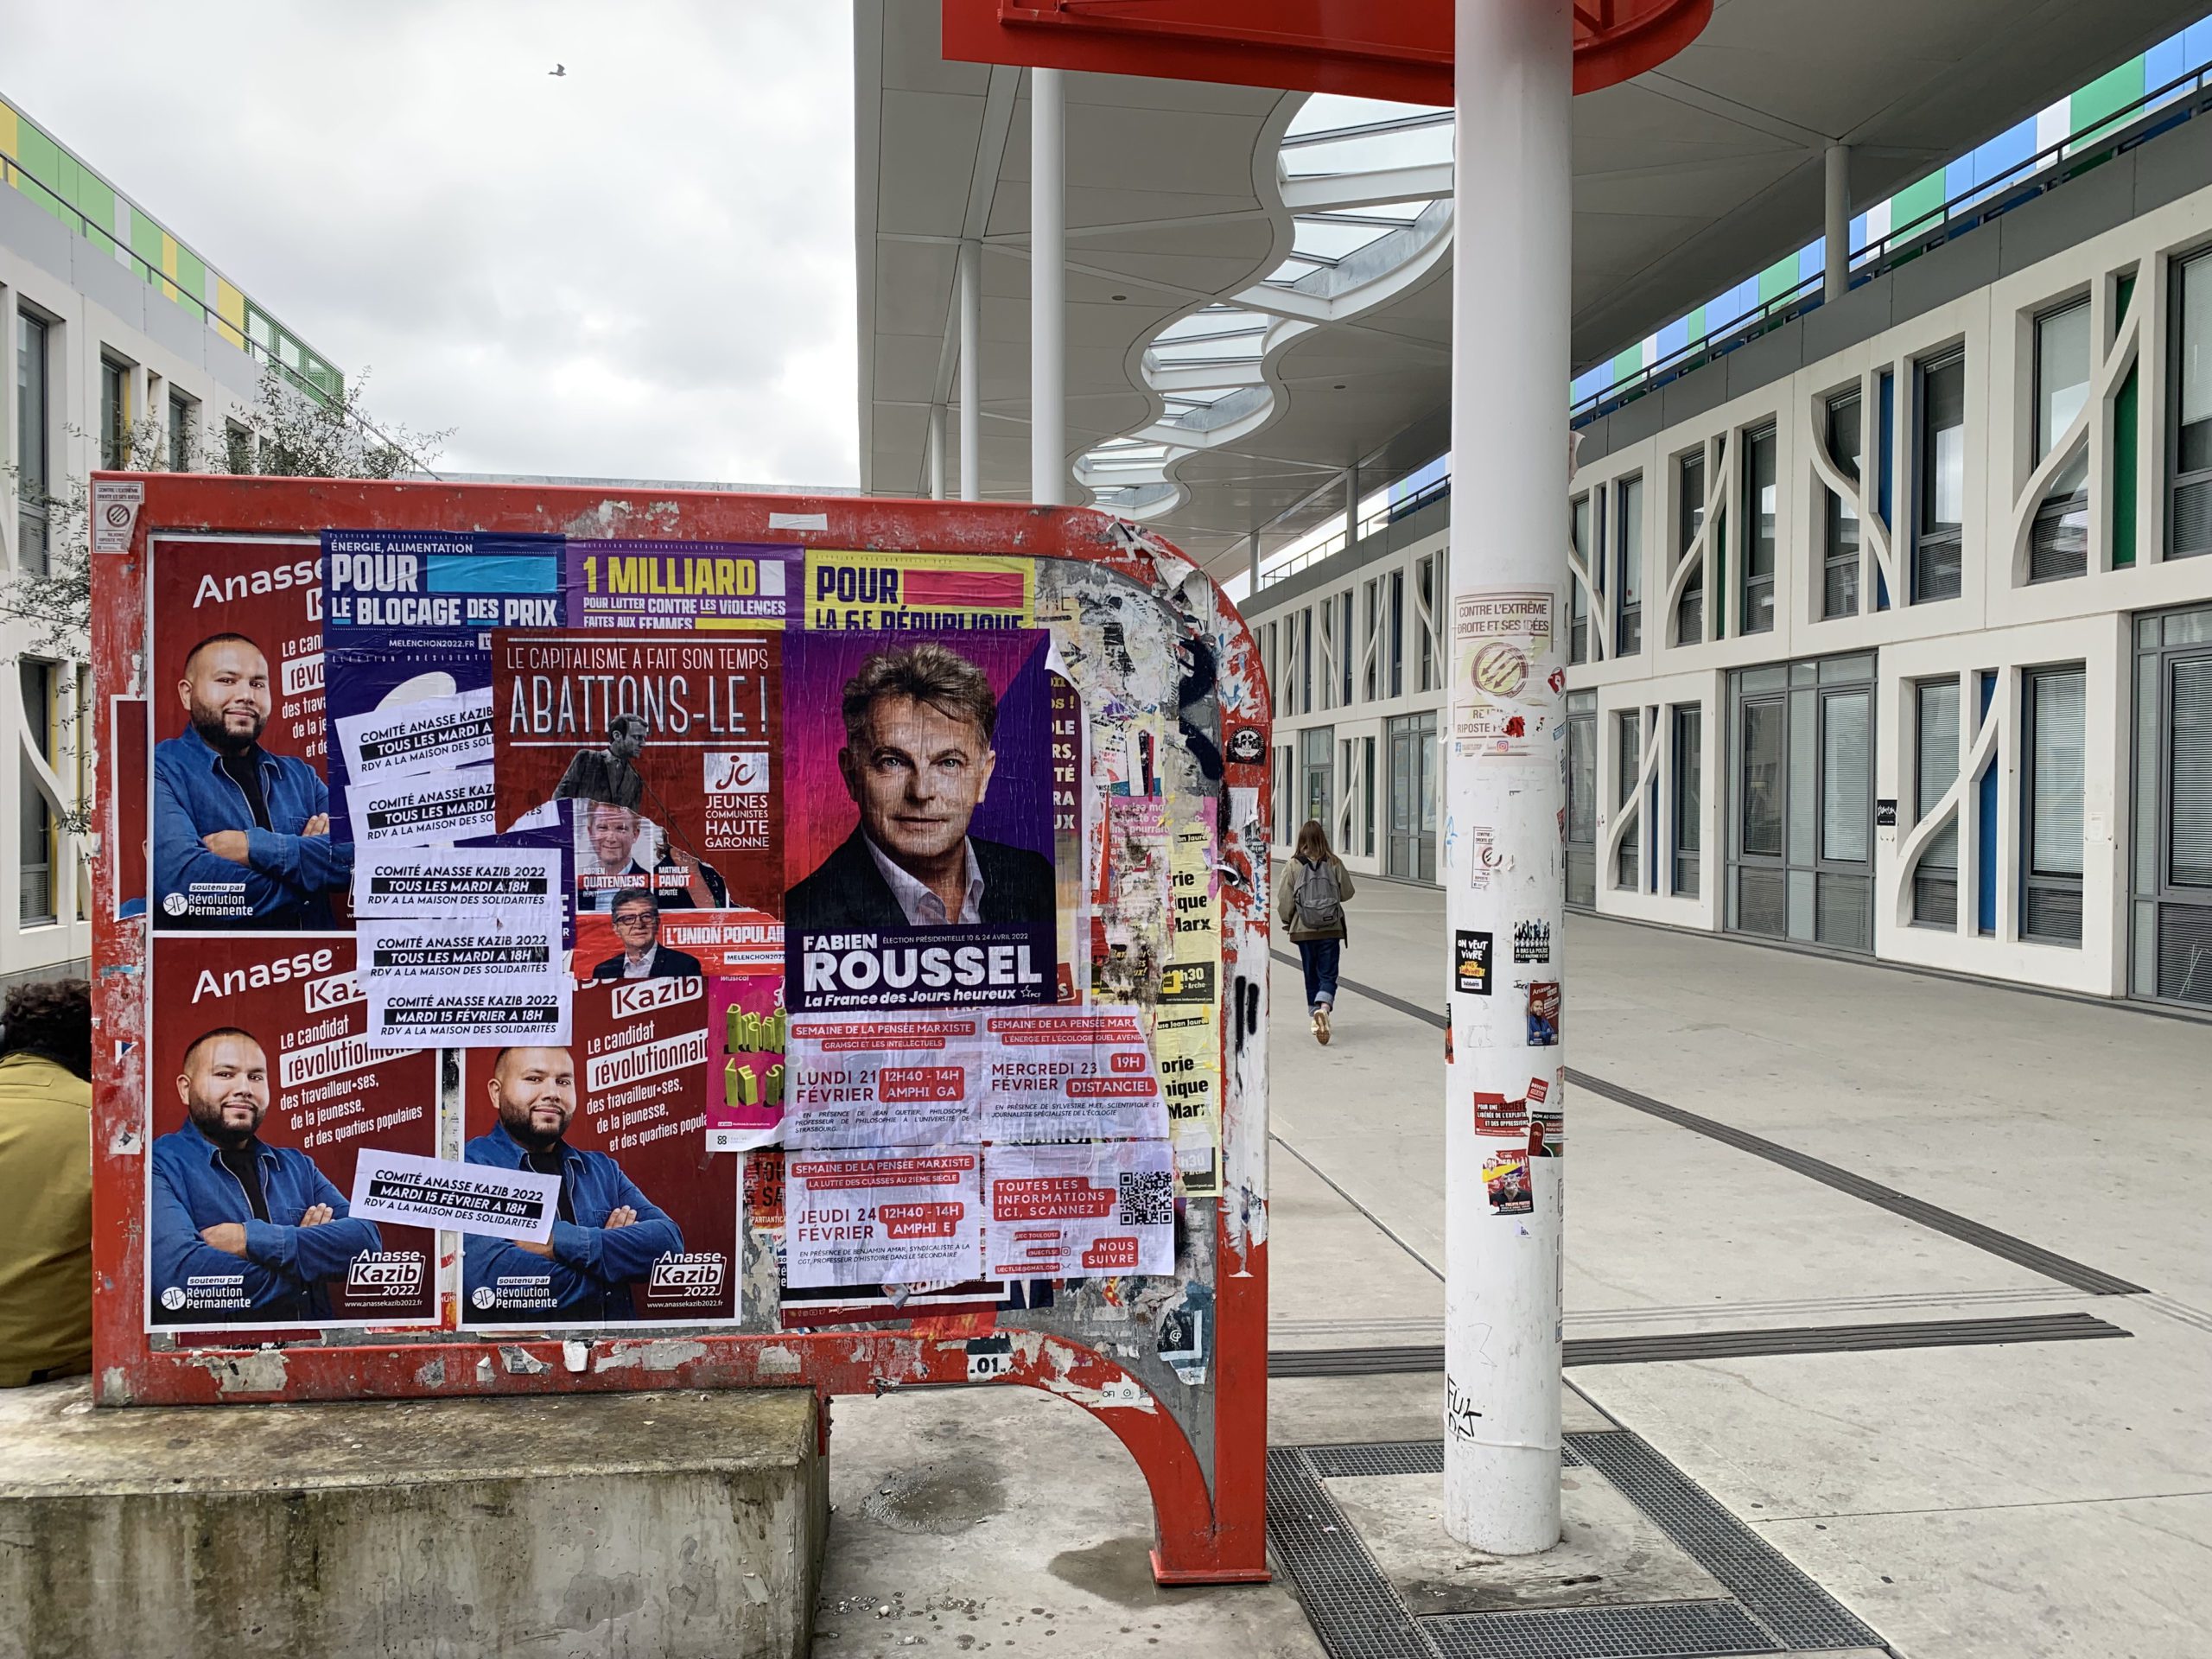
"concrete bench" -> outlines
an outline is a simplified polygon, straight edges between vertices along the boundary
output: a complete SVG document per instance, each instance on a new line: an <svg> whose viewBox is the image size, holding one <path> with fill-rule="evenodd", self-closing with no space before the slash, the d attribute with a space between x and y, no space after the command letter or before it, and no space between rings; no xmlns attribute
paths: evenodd
<svg viewBox="0 0 2212 1659"><path fill-rule="evenodd" d="M84 1382L0 1393L0 1658L340 1659L340 1656L636 1656L638 1659L804 1655L827 1528L827 1485L814 1396L806 1389L555 1396L494 1400L98 1410Z"/></svg>

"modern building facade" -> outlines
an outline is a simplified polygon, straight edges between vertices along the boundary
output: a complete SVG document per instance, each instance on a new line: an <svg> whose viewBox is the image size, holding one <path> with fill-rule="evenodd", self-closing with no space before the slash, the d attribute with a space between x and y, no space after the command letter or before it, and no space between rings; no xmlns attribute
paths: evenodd
<svg viewBox="0 0 2212 1659"><path fill-rule="evenodd" d="M339 390L338 372L175 235L10 104L0 104L0 324L7 338L14 392L0 408L0 582L49 570L63 538L83 533L60 502L96 467L121 465L135 443L151 438L161 466L191 467L254 402L264 363L278 361L307 391ZM0 694L0 825L16 857L0 860L0 984L83 971L90 956L90 899L86 842L67 825L90 801L92 757L111 688L95 686L80 653L54 647L43 626L0 608L0 645L14 690Z"/></svg>
<svg viewBox="0 0 2212 1659"><path fill-rule="evenodd" d="M1941 241L1586 419L1561 529L1571 584L1565 868L1569 904L1607 914L2099 995L2212 1009L2212 130L2199 101L2146 114L2120 143L1988 207ZM1446 498L1374 524L1374 534L1262 588L1249 604L1275 685L1278 843L1319 816L1355 871L1433 882L1440 867L1438 728L1446 702L1442 592L1448 513L1481 505Z"/></svg>

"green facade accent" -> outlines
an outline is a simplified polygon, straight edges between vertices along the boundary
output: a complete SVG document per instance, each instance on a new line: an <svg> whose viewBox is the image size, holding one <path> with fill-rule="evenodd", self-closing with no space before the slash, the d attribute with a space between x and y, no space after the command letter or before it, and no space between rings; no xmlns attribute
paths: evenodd
<svg viewBox="0 0 2212 1659"><path fill-rule="evenodd" d="M2147 91L2145 59L2140 54L2093 81L2072 95L2069 108L2069 126L2076 131L2094 126L2069 146L2069 153L2094 143L2120 123L2104 119L2139 101Z"/></svg>
<svg viewBox="0 0 2212 1659"><path fill-rule="evenodd" d="M1641 343L1618 354L1611 361L1610 370L1613 384L1617 385L1640 372L1643 366Z"/></svg>
<svg viewBox="0 0 2212 1659"><path fill-rule="evenodd" d="M15 152L4 183L106 255L126 254L130 266L152 287L172 283L178 305L207 314L208 322L236 343L238 334L213 314L219 279L207 264L175 237L175 275L165 270L164 227L5 101L0 101L0 110L15 120ZM248 308L259 324L255 336L267 351L294 369L308 386L327 394L341 391L344 378L335 368L257 308ZM115 234L119 224L124 227L122 239Z"/></svg>
<svg viewBox="0 0 2212 1659"><path fill-rule="evenodd" d="M1891 198L1891 235L1894 237L1908 232L1926 230L1933 226L1936 214L1946 199L1946 171L1940 169L1910 185Z"/></svg>
<svg viewBox="0 0 2212 1659"><path fill-rule="evenodd" d="M1792 253L1761 271L1758 277L1758 296L1761 303L1765 303L1796 287L1800 280L1797 254Z"/></svg>
<svg viewBox="0 0 2212 1659"><path fill-rule="evenodd" d="M1707 336L1706 316L1706 308L1700 304L1690 313L1687 320L1688 341L1694 342L1703 340Z"/></svg>

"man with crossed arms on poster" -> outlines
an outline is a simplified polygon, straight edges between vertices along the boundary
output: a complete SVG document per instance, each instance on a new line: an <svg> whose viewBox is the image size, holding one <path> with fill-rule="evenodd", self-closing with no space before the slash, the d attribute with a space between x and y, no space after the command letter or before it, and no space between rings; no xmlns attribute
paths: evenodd
<svg viewBox="0 0 2212 1659"><path fill-rule="evenodd" d="M472 1322L508 1321L544 1325L569 1323L620 1323L634 1317L631 1285L647 1277L658 1258L685 1250L677 1224L643 1193L607 1154L575 1149L563 1138L576 1109L577 1094L571 1054L560 1047L510 1047L499 1051L487 1086L497 1122L490 1132L467 1143L467 1162L559 1176L558 1217L545 1243L473 1235L466 1236L464 1252L465 1319Z"/></svg>

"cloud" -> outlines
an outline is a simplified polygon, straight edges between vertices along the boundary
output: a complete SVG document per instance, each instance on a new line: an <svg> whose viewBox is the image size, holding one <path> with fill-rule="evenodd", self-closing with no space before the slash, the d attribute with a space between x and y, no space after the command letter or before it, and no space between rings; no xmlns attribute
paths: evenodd
<svg viewBox="0 0 2212 1659"><path fill-rule="evenodd" d="M848 485L856 480L850 9L823 0L587 6L565 0L381 0L375 5L243 4L212 14L172 4L102 3L98 29L70 7L4 0L8 95L323 354L350 372L373 366L369 405L378 418L423 429L457 427L442 464L467 470Z"/></svg>

